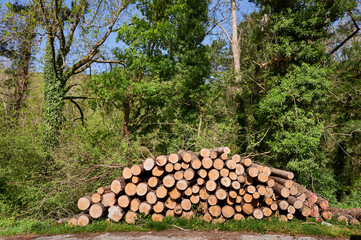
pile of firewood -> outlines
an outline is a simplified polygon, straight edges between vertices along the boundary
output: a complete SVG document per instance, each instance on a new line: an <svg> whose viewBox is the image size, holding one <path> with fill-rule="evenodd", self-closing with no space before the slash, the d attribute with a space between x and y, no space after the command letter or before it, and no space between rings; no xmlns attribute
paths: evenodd
<svg viewBox="0 0 361 240"><path fill-rule="evenodd" d="M112 181L110 186L98 188L96 193L80 198L78 202L78 208L84 212L68 220L69 223L84 226L88 225L93 219L98 219L107 216L111 221L118 222L124 218L127 223L134 223L139 215L150 215L154 221L162 221L165 216L180 216L186 218L193 216L201 216L206 222L222 222L227 219L241 220L248 216L257 219L273 216L277 216L281 221L291 220L295 217L302 218L311 217L329 219L336 214L341 220L355 222L361 215L356 211L356 215L348 213L338 213L329 208L328 201L310 191L293 181L294 173L257 164L249 158L242 158L238 155L229 156L230 150L227 146L214 149L203 149L197 154L190 151L181 150L176 154L164 155L145 159L142 164L124 168L121 177Z"/></svg>

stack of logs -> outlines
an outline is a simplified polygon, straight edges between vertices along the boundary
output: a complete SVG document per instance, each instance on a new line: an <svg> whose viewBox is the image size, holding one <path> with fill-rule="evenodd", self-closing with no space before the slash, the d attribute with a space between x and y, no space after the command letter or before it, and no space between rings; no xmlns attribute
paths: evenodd
<svg viewBox="0 0 361 240"><path fill-rule="evenodd" d="M142 164L135 165L129 168L125 167L120 178L113 180L110 186L98 188L96 193L80 198L78 202L78 208L84 212L67 221L71 224L86 226L94 219L106 217L110 220L118 223L123 217L127 223L134 223L138 215L150 215L154 221L162 221L165 216L180 216L188 219L199 214L206 222L222 222L228 219L242 220L246 217L252 217L256 219L261 219L265 217L276 216L282 221L292 220L295 216L299 218L313 217L318 218L331 219L335 211L329 211L328 201L320 197L293 181L294 173L257 164L249 158L242 158L237 154L230 156L230 150L227 146L213 149L203 149L197 154L190 151L180 150L177 154L161 155L154 159L150 158L145 159ZM361 215L355 216L348 214L338 214L348 221L356 221Z"/></svg>

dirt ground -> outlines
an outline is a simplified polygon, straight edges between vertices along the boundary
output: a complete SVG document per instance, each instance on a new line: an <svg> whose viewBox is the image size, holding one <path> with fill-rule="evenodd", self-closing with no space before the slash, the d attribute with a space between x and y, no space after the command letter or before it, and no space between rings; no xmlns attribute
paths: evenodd
<svg viewBox="0 0 361 240"><path fill-rule="evenodd" d="M84 234L69 234L65 235L43 236L24 236L0 238L2 240L27 240L31 239L38 240L75 240L79 239L84 240L150 240L186 240L190 239L197 240L203 240L207 239L214 240L284 240L305 240L328 239L335 239L333 238L309 236L294 236L274 234L267 234L263 235L259 234L253 234L241 232L232 232L210 231L189 231L169 230L158 232L116 232L106 233Z"/></svg>

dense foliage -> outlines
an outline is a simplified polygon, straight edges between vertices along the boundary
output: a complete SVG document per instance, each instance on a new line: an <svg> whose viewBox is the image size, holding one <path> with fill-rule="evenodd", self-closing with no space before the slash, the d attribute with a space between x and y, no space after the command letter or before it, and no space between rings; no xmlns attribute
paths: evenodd
<svg viewBox="0 0 361 240"><path fill-rule="evenodd" d="M114 176L119 176L122 167L147 156L170 153L180 148L194 150L205 147L229 146L234 153L254 157L258 161L295 172L297 180L330 200L334 206L360 207L361 167L361 75L360 62L361 40L357 31L361 16L355 0L331 1L304 0L290 1L273 1L253 0L258 9L245 16L238 26L241 67L241 80L236 82L229 43L221 36L207 45L209 31L217 27L208 12L213 4L206 1L184 0L149 0L125 1L128 11L117 24L115 46L109 54L95 55L102 50L100 46L90 53L103 33L94 26L108 26L115 15L104 16L101 21L94 22L106 9L118 6L115 0L113 5L102 5L103 1L88 3L82 0L69 5L62 1L59 8L53 1L39 1L51 14L47 19L43 10L41 24L30 26L47 36L47 44L44 43L43 72L29 79L29 93L24 96L24 103L15 118L5 103L4 93L9 92L9 82L14 81L6 71L1 70L1 83L0 129L0 218L11 215L17 216L54 217L68 216L76 212L76 198L98 186L108 184ZM79 74L94 62L104 62L108 68L84 74ZM71 34L71 26L79 20L79 31ZM6 49L5 38L0 38L0 49ZM62 33L67 34L68 40L61 43ZM29 1L30 6L40 6L35 2ZM74 40L78 35L83 41ZM6 29L6 25L1 25L1 30ZM30 40L38 39L31 35ZM60 12L51 12L57 8Z"/></svg>

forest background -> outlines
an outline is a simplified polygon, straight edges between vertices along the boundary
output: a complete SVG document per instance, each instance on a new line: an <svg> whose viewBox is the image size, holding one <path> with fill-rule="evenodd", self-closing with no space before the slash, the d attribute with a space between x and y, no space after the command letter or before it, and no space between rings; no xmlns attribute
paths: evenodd
<svg viewBox="0 0 361 240"><path fill-rule="evenodd" d="M76 201L82 195L110 182L113 178L120 175L122 167L135 163L148 156L173 153L181 149L197 151L201 148L229 146L233 153L252 157L258 162L295 172L297 181L330 200L331 205L345 207L361 207L361 43L359 28L361 17L359 0L253 0L246 4L240 1L150 0L99 1L73 0L40 0L36 1L16 1L2 4L0 11L0 56L5 63L0 69L0 218L13 217L57 218L70 216L76 212ZM252 7L244 14L245 5Z"/></svg>

